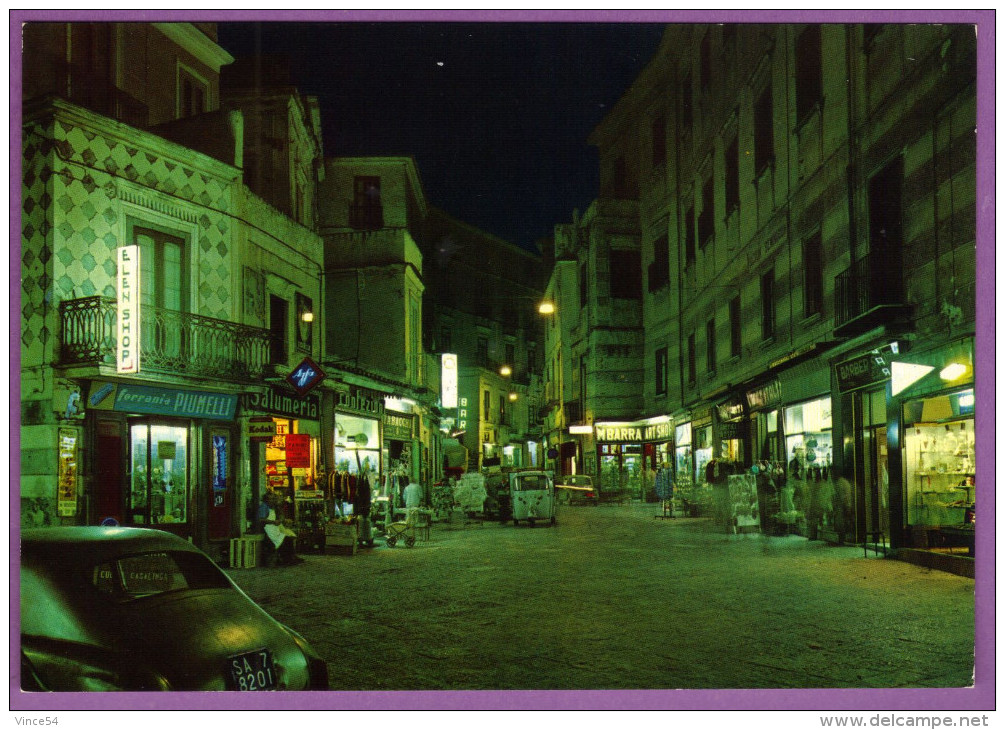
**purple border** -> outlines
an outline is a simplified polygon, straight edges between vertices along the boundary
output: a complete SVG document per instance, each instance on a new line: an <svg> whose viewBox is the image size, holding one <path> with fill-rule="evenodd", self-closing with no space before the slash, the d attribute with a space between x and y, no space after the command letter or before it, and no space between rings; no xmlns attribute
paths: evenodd
<svg viewBox="0 0 1005 730"><path fill-rule="evenodd" d="M841 22L972 23L978 28L977 167L977 247L976 388L981 404L976 413L979 472L994 475L994 370L995 80L995 10L828 10L824 11L648 10L611 11L441 10L256 11L140 10L130 11L58 10L11 10L10 15L10 106L12 122L21 119L20 26L25 21L279 21L348 22L352 21L531 22ZM993 476L978 486L986 528L977 532L979 559L976 564L976 685L968 689L723 690L342 692L298 694L295 707L309 710L430 709L447 710L575 709L612 710L727 710L882 711L995 710L995 492ZM10 710L261 710L290 709L295 705L285 694L262 696L200 693L150 694L99 694L20 695L14 676L10 677ZM10 413L10 559L11 671L20 663L16 639L19 505L20 443L19 433L20 335L12 325L10 335L11 368ZM20 227L21 125L10 125L10 253L19 253ZM10 255L11 320L20 310L20 255Z"/></svg>

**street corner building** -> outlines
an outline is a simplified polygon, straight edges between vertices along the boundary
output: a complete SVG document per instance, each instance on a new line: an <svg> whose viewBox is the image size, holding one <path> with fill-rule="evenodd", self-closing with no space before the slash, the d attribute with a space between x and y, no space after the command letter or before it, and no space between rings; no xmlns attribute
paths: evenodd
<svg viewBox="0 0 1005 730"><path fill-rule="evenodd" d="M441 362L473 339L449 313L465 310L426 267L449 234L469 260L485 254L485 246L516 248L467 225L431 210L412 157L325 157L318 100L298 91L283 58L235 58L220 46L213 23L27 23L23 26L21 257L20 508L22 527L114 524L155 527L189 539L217 560L244 563L242 541L256 532L259 503L271 492L309 549L330 519L350 517L353 492L367 484L386 520L393 519L406 484L438 482L448 463L467 463L468 451L458 442L457 411L441 408ZM522 409L512 433L493 434L492 445L530 464L539 362L535 358L536 322L526 336L502 320L506 304L497 300L486 313L485 330L465 364L483 372L502 359L512 360L518 377L493 384L506 399L485 420ZM507 290L505 271L491 286ZM539 298L541 288L530 285L526 299ZM527 254L524 269L541 258Z"/></svg>

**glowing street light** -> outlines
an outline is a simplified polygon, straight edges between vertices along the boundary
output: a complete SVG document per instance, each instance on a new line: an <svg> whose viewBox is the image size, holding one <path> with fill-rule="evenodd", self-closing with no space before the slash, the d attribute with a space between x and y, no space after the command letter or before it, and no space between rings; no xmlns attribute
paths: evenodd
<svg viewBox="0 0 1005 730"><path fill-rule="evenodd" d="M515 392L510 392L508 396L509 400L512 402L517 400L519 395Z"/></svg>
<svg viewBox="0 0 1005 730"><path fill-rule="evenodd" d="M556 309L554 303L550 301L544 301L539 304L538 309L539 313L543 315L550 315L555 313Z"/></svg>
<svg viewBox="0 0 1005 730"><path fill-rule="evenodd" d="M943 380L948 382L956 380L967 372L967 366L961 363L955 362L946 366L940 373L940 378Z"/></svg>
<svg viewBox="0 0 1005 730"><path fill-rule="evenodd" d="M499 374L505 377L509 377L512 373L512 368L508 365L502 365L499 371L501 373Z"/></svg>

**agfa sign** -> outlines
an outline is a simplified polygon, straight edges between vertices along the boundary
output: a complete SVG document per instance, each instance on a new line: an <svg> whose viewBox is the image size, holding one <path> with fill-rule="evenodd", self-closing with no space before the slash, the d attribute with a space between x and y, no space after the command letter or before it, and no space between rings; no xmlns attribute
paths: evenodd
<svg viewBox="0 0 1005 730"><path fill-rule="evenodd" d="M116 337L116 373L137 373L140 369L140 288L139 279L140 257L139 247L135 245L118 247L117 260L117 314Z"/></svg>

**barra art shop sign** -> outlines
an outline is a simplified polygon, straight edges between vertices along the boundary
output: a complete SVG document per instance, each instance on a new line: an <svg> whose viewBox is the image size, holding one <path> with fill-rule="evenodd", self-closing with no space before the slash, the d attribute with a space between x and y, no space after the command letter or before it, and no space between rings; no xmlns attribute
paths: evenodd
<svg viewBox="0 0 1005 730"><path fill-rule="evenodd" d="M116 335L116 373L137 373L140 369L140 286L139 279L140 255L138 245L126 245L118 248L117 257L117 312Z"/></svg>

